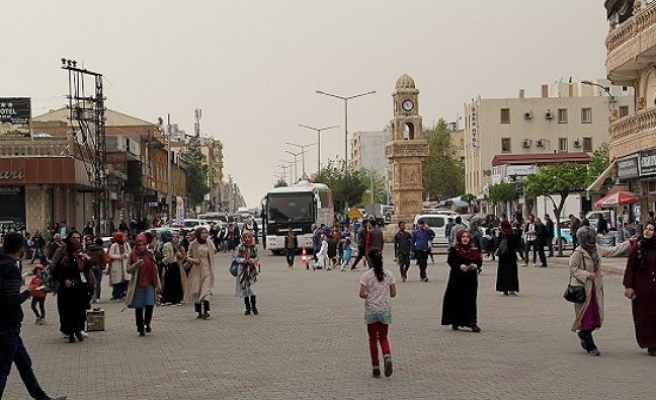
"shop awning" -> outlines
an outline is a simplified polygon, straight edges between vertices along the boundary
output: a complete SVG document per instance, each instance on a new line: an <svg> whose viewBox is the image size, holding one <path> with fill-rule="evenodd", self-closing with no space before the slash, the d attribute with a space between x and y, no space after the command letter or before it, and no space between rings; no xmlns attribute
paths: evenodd
<svg viewBox="0 0 656 400"><path fill-rule="evenodd" d="M615 168L616 162L614 159L610 164L599 176L591 185L586 188L586 191L591 192L596 192L600 190L604 182L611 176Z"/></svg>

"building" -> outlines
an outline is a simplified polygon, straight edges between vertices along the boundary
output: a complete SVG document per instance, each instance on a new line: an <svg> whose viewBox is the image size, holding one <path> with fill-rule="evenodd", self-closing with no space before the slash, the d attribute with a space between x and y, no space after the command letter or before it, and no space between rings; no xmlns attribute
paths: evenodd
<svg viewBox="0 0 656 400"><path fill-rule="evenodd" d="M580 153L590 154L602 144L608 141L609 115L627 115L633 112L633 90L625 86L607 86L606 81L595 82L557 83L541 86L541 96L536 98L525 98L523 88L516 99L485 99L478 97L465 105L464 151L465 155L465 191L483 199L487 187L493 183L492 161L496 156L515 155L523 157L527 164L535 164L533 157L547 154L558 155L554 158L560 162L570 161L580 157Z"/></svg>
<svg viewBox="0 0 656 400"><path fill-rule="evenodd" d="M390 140L392 131L386 130L384 131L360 132L354 132L351 142L351 167L355 170L365 170L379 177L385 176L388 170L389 161L385 157L385 147Z"/></svg>
<svg viewBox="0 0 656 400"><path fill-rule="evenodd" d="M638 194L641 200L630 211L642 221L646 220L647 212L656 210L656 123L656 70L656 58L656 1L606 0L604 4L606 9L610 27L606 40L607 53L606 66L608 79L615 85L624 85L632 87L635 93L630 114L618 114L610 123L609 132L609 153L615 164L617 178L628 190Z"/></svg>

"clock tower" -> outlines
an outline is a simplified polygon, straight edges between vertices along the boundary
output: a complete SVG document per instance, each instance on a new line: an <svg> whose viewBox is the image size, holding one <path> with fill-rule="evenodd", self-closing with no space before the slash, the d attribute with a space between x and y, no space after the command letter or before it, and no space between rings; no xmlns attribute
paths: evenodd
<svg viewBox="0 0 656 400"><path fill-rule="evenodd" d="M392 135L392 141L386 145L386 155L393 167L393 193L395 214L393 220L394 225L402 220L409 224L413 224L415 215L421 213L423 197L422 172L422 162L429 154L428 144L424 137L418 99L419 91L415 87L415 81L405 73L396 81L395 90L392 96L393 100L394 117L391 121Z"/></svg>

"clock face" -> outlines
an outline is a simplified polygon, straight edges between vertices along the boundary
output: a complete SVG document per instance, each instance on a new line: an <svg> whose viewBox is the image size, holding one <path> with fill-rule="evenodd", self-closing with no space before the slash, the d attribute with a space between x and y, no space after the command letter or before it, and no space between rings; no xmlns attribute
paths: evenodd
<svg viewBox="0 0 656 400"><path fill-rule="evenodd" d="M402 108L406 111L411 111L414 107L414 105L412 101L410 100L404 100L402 104Z"/></svg>

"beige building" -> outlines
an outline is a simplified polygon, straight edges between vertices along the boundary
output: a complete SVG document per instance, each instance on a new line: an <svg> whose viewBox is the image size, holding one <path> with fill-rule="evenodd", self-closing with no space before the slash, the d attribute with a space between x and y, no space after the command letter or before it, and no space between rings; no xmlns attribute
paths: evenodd
<svg viewBox="0 0 656 400"><path fill-rule="evenodd" d="M609 116L614 113L623 116L633 113L633 92L631 88L620 86L609 86L603 81L596 82L556 83L549 85L542 85L540 98L528 98L524 96L524 89L520 89L518 98L500 99L484 99L479 97L465 105L464 151L465 157L465 182L466 192L481 196L492 183L492 161L495 156L508 155L524 155L529 165L532 154L558 154L560 159L568 160L563 154L571 154L573 158L582 153L591 153L603 143L608 141Z"/></svg>
<svg viewBox="0 0 656 400"><path fill-rule="evenodd" d="M385 147L390 140L392 131L386 130L385 131L363 132L355 132L351 141L351 167L355 170L365 170L374 172L375 176L382 177L387 173L389 163L385 156Z"/></svg>
<svg viewBox="0 0 656 400"><path fill-rule="evenodd" d="M631 211L644 222L648 211L656 209L656 123L656 67L656 2L650 1L616 0L605 0L605 5L610 27L606 40L607 54L606 66L608 79L615 85L626 85L635 89L635 96L632 100L632 111L628 114L620 114L610 122L609 133L610 157L615 160L616 175L628 190L640 195L640 201Z"/></svg>

